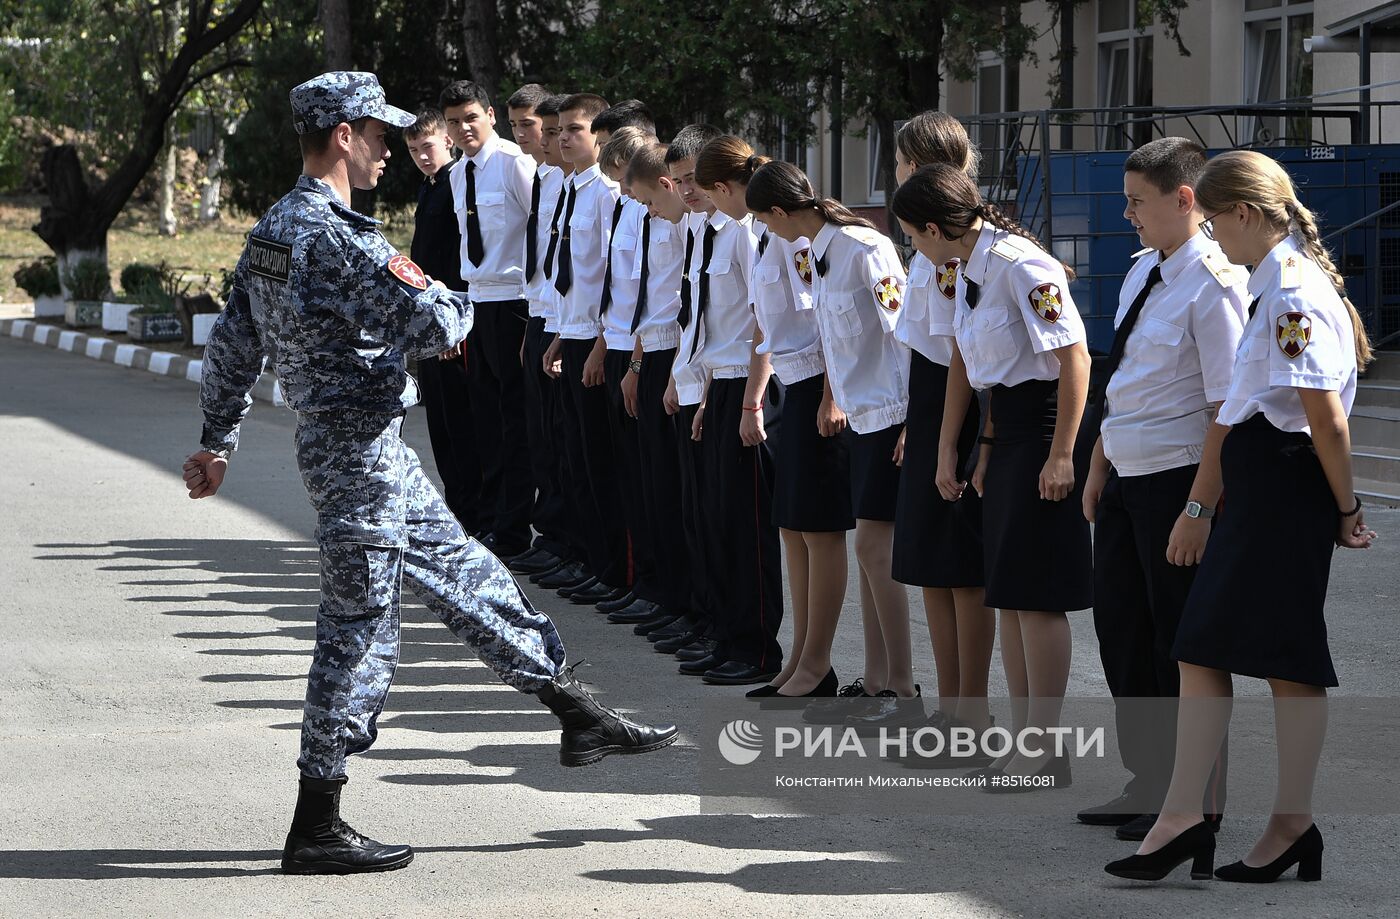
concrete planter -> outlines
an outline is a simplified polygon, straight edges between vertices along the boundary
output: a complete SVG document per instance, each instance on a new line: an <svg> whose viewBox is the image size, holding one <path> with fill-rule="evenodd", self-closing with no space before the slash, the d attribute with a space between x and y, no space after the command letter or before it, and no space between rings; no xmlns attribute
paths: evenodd
<svg viewBox="0 0 1400 919"><path fill-rule="evenodd" d="M59 295L41 295L34 300L34 318L52 318L65 316L65 301Z"/></svg>
<svg viewBox="0 0 1400 919"><path fill-rule="evenodd" d="M77 328L99 326L102 320L103 301L70 300L65 302L65 321L67 325Z"/></svg>
<svg viewBox="0 0 1400 919"><path fill-rule="evenodd" d="M127 317L127 333L130 340L145 342L173 341L180 340L183 336L183 328L178 317L173 313L133 313Z"/></svg>
<svg viewBox="0 0 1400 919"><path fill-rule="evenodd" d="M219 314L214 313L194 314L191 318L192 323L191 334L192 345L202 346L207 345L210 334Z"/></svg>
<svg viewBox="0 0 1400 919"><path fill-rule="evenodd" d="M102 306L102 315L101 326L104 332L123 332L127 330L129 314L141 304L110 302L104 302Z"/></svg>

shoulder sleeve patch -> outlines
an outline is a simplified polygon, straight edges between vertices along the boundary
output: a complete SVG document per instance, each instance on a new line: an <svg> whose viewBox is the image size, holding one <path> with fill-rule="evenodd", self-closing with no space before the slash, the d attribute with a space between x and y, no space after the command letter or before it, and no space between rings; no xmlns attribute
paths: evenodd
<svg viewBox="0 0 1400 919"><path fill-rule="evenodd" d="M1298 357L1306 348L1310 342L1311 320L1302 312L1286 312L1277 319L1276 338L1277 344L1284 355L1291 359Z"/></svg>
<svg viewBox="0 0 1400 919"><path fill-rule="evenodd" d="M245 264L248 271L266 278L285 283L289 281L292 250L290 245L250 234L245 254L247 259Z"/></svg>
<svg viewBox="0 0 1400 919"><path fill-rule="evenodd" d="M804 247L793 253L794 267L799 278L809 286L812 282L813 270L810 247Z"/></svg>
<svg viewBox="0 0 1400 919"><path fill-rule="evenodd" d="M902 291L900 281L892 276L885 276L874 287L874 294L879 305L890 312L897 312L901 306L902 298Z"/></svg>
<svg viewBox="0 0 1400 919"><path fill-rule="evenodd" d="M1029 295L1030 304L1038 316L1043 320L1049 323L1055 323L1061 317L1063 310L1061 299L1061 293L1058 285L1051 283L1043 283L1034 288Z"/></svg>
<svg viewBox="0 0 1400 919"><path fill-rule="evenodd" d="M392 257L387 264L388 271L408 286L418 290L425 290L429 285L425 274L412 260L400 254Z"/></svg>
<svg viewBox="0 0 1400 919"><path fill-rule="evenodd" d="M937 283L940 291L944 297L950 300L954 299L956 294L956 287L957 271L960 264L958 260L950 260L939 269Z"/></svg>

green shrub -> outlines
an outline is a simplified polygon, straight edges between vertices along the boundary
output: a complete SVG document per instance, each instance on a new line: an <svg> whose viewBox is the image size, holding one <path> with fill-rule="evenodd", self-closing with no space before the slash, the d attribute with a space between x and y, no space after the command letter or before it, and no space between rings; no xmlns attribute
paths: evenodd
<svg viewBox="0 0 1400 919"><path fill-rule="evenodd" d="M138 293L143 292L151 285L159 285L161 281L161 266L135 262L124 267L120 274L120 282L123 292L129 296Z"/></svg>
<svg viewBox="0 0 1400 919"><path fill-rule="evenodd" d="M158 266L129 264L128 269L139 267L143 270L133 277L134 287L127 287L125 281L127 271L123 271L123 286L131 301L144 304L144 308L133 311L138 314L170 313L174 311L176 299L188 295L194 282L185 281L181 273L163 260Z"/></svg>
<svg viewBox="0 0 1400 919"><path fill-rule="evenodd" d="M111 284L108 270L103 260L88 257L80 259L65 270L65 284L74 300L84 301L103 300L110 292Z"/></svg>
<svg viewBox="0 0 1400 919"><path fill-rule="evenodd" d="M14 272L13 276L17 286L24 290L30 297L36 299L41 296L57 296L61 294L60 280L55 257L45 256L25 264Z"/></svg>

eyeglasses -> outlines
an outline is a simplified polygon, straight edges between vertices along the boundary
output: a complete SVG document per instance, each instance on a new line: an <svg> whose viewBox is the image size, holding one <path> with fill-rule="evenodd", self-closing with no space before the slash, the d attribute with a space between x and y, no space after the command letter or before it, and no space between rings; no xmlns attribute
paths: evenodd
<svg viewBox="0 0 1400 919"><path fill-rule="evenodd" d="M1227 208L1206 218L1201 225L1201 230L1208 240L1215 241L1215 235L1212 220L1232 210L1232 208Z"/></svg>

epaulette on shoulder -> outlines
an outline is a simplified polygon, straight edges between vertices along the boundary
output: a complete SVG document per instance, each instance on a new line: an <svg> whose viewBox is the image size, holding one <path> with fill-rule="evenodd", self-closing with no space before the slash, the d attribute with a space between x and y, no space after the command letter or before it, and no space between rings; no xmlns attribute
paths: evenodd
<svg viewBox="0 0 1400 919"><path fill-rule="evenodd" d="M1132 258L1137 259L1154 251L1154 247L1145 247L1132 254Z"/></svg>
<svg viewBox="0 0 1400 919"><path fill-rule="evenodd" d="M1208 252L1203 259L1204 265L1218 283L1224 288L1234 287L1244 279L1238 267L1228 262L1221 253L1213 252Z"/></svg>
<svg viewBox="0 0 1400 919"><path fill-rule="evenodd" d="M850 226L845 228L848 236L868 247L875 247L888 238L877 230L868 227L858 226Z"/></svg>
<svg viewBox="0 0 1400 919"><path fill-rule="evenodd" d="M1008 261L1014 262L1020 259L1025 252L1020 243L1020 237L1008 236L997 241L990 249L990 253Z"/></svg>
<svg viewBox="0 0 1400 919"><path fill-rule="evenodd" d="M1281 266L1279 285L1281 289L1295 289L1302 285L1302 273L1299 255L1288 255Z"/></svg>

